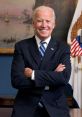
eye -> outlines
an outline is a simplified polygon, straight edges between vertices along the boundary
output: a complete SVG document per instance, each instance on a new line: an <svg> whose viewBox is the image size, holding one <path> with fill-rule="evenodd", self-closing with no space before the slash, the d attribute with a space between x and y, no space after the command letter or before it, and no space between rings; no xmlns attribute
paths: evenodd
<svg viewBox="0 0 82 117"><path fill-rule="evenodd" d="M50 21L51 20L47 20L45 21L49 23Z"/></svg>
<svg viewBox="0 0 82 117"><path fill-rule="evenodd" d="M51 21L50 20L46 20L47 23L51 23Z"/></svg>
<svg viewBox="0 0 82 117"><path fill-rule="evenodd" d="M41 19L37 19L37 22L42 22L42 20Z"/></svg>

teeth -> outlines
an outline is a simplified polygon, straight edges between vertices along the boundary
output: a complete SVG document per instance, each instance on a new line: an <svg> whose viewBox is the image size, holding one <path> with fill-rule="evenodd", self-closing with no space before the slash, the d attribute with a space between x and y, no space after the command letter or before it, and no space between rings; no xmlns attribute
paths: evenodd
<svg viewBox="0 0 82 117"><path fill-rule="evenodd" d="M44 29L43 29L40 31L48 31Z"/></svg>

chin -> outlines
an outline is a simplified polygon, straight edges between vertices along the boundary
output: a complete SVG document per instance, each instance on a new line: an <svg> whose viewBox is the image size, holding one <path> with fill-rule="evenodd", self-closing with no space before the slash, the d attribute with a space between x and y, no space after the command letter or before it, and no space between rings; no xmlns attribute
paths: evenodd
<svg viewBox="0 0 82 117"><path fill-rule="evenodd" d="M39 35L41 36L39 37L44 39L49 37L49 35Z"/></svg>

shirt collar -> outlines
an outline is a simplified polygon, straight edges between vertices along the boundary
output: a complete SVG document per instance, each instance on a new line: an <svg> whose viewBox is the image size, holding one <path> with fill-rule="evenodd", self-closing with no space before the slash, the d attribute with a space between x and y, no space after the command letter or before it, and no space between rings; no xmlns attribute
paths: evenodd
<svg viewBox="0 0 82 117"><path fill-rule="evenodd" d="M41 41L39 37L35 36L35 37L38 47L40 47L40 43ZM42 42L46 42L47 46L51 38L51 36L47 38Z"/></svg>

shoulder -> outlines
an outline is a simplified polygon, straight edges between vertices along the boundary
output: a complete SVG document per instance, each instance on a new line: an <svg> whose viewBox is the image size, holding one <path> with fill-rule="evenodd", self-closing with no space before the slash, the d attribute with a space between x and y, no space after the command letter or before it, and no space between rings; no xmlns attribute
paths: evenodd
<svg viewBox="0 0 82 117"><path fill-rule="evenodd" d="M27 46L34 41L34 37L32 37L30 38L24 39L20 41L19 41L14 45L17 46L23 46L27 45Z"/></svg>
<svg viewBox="0 0 82 117"><path fill-rule="evenodd" d="M56 43L53 45L56 46L57 52L61 53L61 54L65 53L69 53L70 55L70 46L65 42L61 40L53 39L55 41L52 43Z"/></svg>
<svg viewBox="0 0 82 117"><path fill-rule="evenodd" d="M70 47L66 42L59 40L57 40L57 44L58 46L61 50L62 52L62 50L69 51L70 51Z"/></svg>

